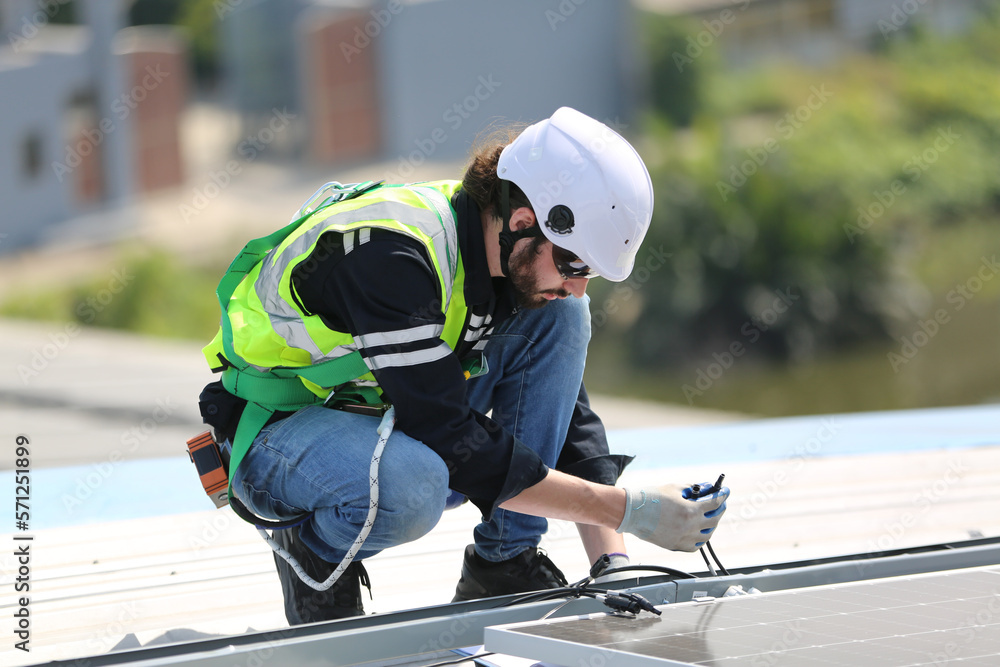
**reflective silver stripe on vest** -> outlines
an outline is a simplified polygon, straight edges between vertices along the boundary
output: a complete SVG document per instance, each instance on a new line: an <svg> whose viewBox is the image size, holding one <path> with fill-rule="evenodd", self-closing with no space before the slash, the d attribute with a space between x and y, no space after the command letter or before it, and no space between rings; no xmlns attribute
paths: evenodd
<svg viewBox="0 0 1000 667"><path fill-rule="evenodd" d="M372 220L395 220L419 229L432 239L432 246L441 269L447 301L441 312L446 312L457 268L457 256L458 238L455 220L446 197L431 188L420 188L421 194L433 204L434 210L425 209L394 201L377 201L358 209L335 213L315 224L274 257L265 258L254 287L275 332L283 338L289 346L308 351L313 363L342 356L352 351L345 346L339 347L324 355L308 333L300 314L278 294L282 278L290 262L308 251L328 228ZM447 210L447 217L442 217L441 201Z"/></svg>
<svg viewBox="0 0 1000 667"><path fill-rule="evenodd" d="M363 348L410 343L439 337L444 329L444 325L429 324L402 330L373 333L355 336L355 341Z"/></svg>
<svg viewBox="0 0 1000 667"><path fill-rule="evenodd" d="M442 267L447 266L451 276L457 271L458 261L458 236L455 230L457 224L453 215L449 199L436 189L428 187L414 186L411 189L428 200L436 210L439 218L439 224L444 228L453 232L446 235L447 262L442 262L439 255L439 261ZM438 236L426 231L436 241L440 240ZM447 304L445 304L444 312L447 312Z"/></svg>
<svg viewBox="0 0 1000 667"><path fill-rule="evenodd" d="M365 358L365 362L372 371L393 367L410 366L433 362L446 357L453 352L446 343L442 342L436 347L428 349L404 353L377 355Z"/></svg>
<svg viewBox="0 0 1000 667"><path fill-rule="evenodd" d="M356 231L351 231L344 233L343 238L344 254L347 255L357 246L363 245L369 241L371 236L371 228L361 228L357 234L357 244L355 244Z"/></svg>
<svg viewBox="0 0 1000 667"><path fill-rule="evenodd" d="M482 330L475 332L469 332L464 336L464 340L467 342L481 341L485 339L492 333L493 329L491 326L490 328Z"/></svg>
<svg viewBox="0 0 1000 667"><path fill-rule="evenodd" d="M469 326L464 336L464 340L468 342L478 340L491 331L493 328L488 326L492 319L490 315L482 316L471 315L469 321Z"/></svg>

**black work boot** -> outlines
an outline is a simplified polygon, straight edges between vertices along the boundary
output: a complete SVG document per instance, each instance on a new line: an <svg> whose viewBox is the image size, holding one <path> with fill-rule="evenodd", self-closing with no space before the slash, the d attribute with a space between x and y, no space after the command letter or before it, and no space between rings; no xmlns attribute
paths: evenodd
<svg viewBox="0 0 1000 667"><path fill-rule="evenodd" d="M565 576L541 550L529 549L510 559L495 563L488 561L476 555L474 545L468 545L465 551L461 576L453 602L520 593L563 587L568 585Z"/></svg>
<svg viewBox="0 0 1000 667"><path fill-rule="evenodd" d="M361 593L361 585L367 587L371 596L371 588L368 575L361 561L353 561L332 587L325 591L318 591L305 584L285 560L275 553L274 557L283 593L286 619L290 625L295 625L364 615ZM323 560L304 544L299 537L299 526L290 528L273 531L273 539L296 559L308 575L318 582L325 581L338 565Z"/></svg>

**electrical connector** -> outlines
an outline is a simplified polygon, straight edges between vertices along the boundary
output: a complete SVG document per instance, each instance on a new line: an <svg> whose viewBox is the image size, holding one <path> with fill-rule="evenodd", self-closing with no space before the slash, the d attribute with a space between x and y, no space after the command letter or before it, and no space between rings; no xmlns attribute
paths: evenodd
<svg viewBox="0 0 1000 667"><path fill-rule="evenodd" d="M595 561L590 570L589 574L590 580L597 579L606 570L609 568L611 560L610 556L608 554L604 554Z"/></svg>
<svg viewBox="0 0 1000 667"><path fill-rule="evenodd" d="M634 614L638 614L642 610L648 611L657 615L661 615L661 611L657 609L653 604L639 594L626 592L624 593L609 593L600 598L605 605L616 611Z"/></svg>

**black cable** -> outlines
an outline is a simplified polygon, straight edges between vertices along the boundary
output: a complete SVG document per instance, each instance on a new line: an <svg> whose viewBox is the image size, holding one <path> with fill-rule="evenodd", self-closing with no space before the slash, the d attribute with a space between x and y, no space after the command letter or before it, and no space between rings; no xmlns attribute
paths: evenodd
<svg viewBox="0 0 1000 667"><path fill-rule="evenodd" d="M611 609L618 612L625 612L637 615L642 610L648 611L657 615L661 613L652 603L638 593L589 590L585 585L577 588L551 589L516 599L507 604L523 603L529 601L541 601L549 597L566 595L572 598L587 597L598 600ZM573 600L567 601L545 614L542 618L547 618Z"/></svg>
<svg viewBox="0 0 1000 667"><path fill-rule="evenodd" d="M691 495L686 497L697 499L718 492L723 488L722 483L725 478L725 474L720 474L715 483L711 485L694 484L690 487L691 491ZM705 547L707 547L719 569L723 574L727 575L731 574L722 565L709 542L707 541L699 550L706 565L710 573L715 576L718 576L705 553Z"/></svg>
<svg viewBox="0 0 1000 667"><path fill-rule="evenodd" d="M497 608L563 597L593 597L597 594L588 588L590 576L575 584L559 588L547 589L530 593L500 604ZM609 569L602 572L601 576L625 572L636 571L654 572L671 575L678 578L695 579L695 575L668 567L652 565L629 565L618 568Z"/></svg>
<svg viewBox="0 0 1000 667"><path fill-rule="evenodd" d="M579 598L571 598L566 600L561 604L557 605L543 615L537 620L545 620L560 610L567 605L574 601L574 600Z"/></svg>
<svg viewBox="0 0 1000 667"><path fill-rule="evenodd" d="M464 662L471 661L475 662L477 659L493 655L496 653L491 651L463 657L459 659L452 660L435 663L425 666L426 667L442 667L448 665L456 665Z"/></svg>
<svg viewBox="0 0 1000 667"><path fill-rule="evenodd" d="M708 569L711 574L715 575L713 567L707 555L704 547L699 548L699 552L703 559Z"/></svg>
<svg viewBox="0 0 1000 667"><path fill-rule="evenodd" d="M631 571L648 571L668 574L679 578L692 579L697 577L695 575L682 571L668 567L652 565L629 565L623 567L608 569L601 573L601 576L617 573Z"/></svg>
<svg viewBox="0 0 1000 667"><path fill-rule="evenodd" d="M581 586L582 587L566 587L542 590L530 593L498 605L498 608L539 601L543 601L550 598L573 597L579 597L583 596L592 597L597 594L592 592Z"/></svg>
<svg viewBox="0 0 1000 667"><path fill-rule="evenodd" d="M579 583L565 587L549 589L533 592L506 602L498 606L503 607L567 596L578 597L582 591L589 591L585 588L589 582L585 579ZM609 569L603 572L601 576L630 571L648 571L672 575L679 578L692 579L697 578L692 574L663 566L647 565L630 565L622 567Z"/></svg>
<svg viewBox="0 0 1000 667"><path fill-rule="evenodd" d="M710 543L711 542L706 542L705 546L707 547L709 552L717 565L720 571L725 575L730 575L729 571L723 566Z"/></svg>
<svg viewBox="0 0 1000 667"><path fill-rule="evenodd" d="M286 520L268 520L257 516L245 506L239 498L234 495L229 499L229 504L233 511L243 520L259 528L283 529L294 527L305 522L313 516L312 512L297 518Z"/></svg>

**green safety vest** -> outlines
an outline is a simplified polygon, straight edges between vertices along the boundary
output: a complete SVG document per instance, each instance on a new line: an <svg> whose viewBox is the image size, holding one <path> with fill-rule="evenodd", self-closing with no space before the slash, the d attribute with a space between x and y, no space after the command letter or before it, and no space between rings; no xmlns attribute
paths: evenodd
<svg viewBox="0 0 1000 667"><path fill-rule="evenodd" d="M405 186L368 183L338 187L330 197L277 232L250 242L233 262L217 288L222 314L220 330L203 352L212 370L222 372L222 383L229 392L248 401L234 438L229 470L229 482L254 439L275 411L290 411L326 402L337 387L336 400L374 404L381 402L381 390L349 333L333 331L318 316L304 313L293 294L292 271L311 256L322 234L330 230L344 234L345 250L366 241L372 229L391 230L422 242L437 274L445 323L439 335L451 351L457 347L468 316L464 293L464 269L460 256L455 212L449 201L462 184L458 181L439 181ZM405 340L406 331L378 334L371 344L386 344ZM426 339L426 331L414 332Z"/></svg>

